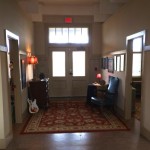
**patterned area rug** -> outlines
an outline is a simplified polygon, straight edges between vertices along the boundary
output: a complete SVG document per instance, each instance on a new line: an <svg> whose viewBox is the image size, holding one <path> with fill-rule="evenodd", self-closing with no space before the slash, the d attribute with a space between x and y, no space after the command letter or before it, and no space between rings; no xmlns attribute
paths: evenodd
<svg viewBox="0 0 150 150"><path fill-rule="evenodd" d="M52 101L51 100L49 109L45 110L41 110L37 113L31 116L27 122L22 132L23 134L38 133L59 133L80 132L87 132L106 131L124 131L128 130L127 126L120 120L111 112L105 109L102 113L98 107L88 105L85 101L81 101L77 100L79 101Z"/></svg>

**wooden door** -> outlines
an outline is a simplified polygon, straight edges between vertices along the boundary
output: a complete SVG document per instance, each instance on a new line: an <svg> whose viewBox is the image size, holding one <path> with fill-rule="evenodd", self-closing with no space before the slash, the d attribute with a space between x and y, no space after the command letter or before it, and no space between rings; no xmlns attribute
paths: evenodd
<svg viewBox="0 0 150 150"><path fill-rule="evenodd" d="M82 96L86 96L87 84L87 57L86 50L77 50L77 48L70 48L66 47L64 48L52 48L51 51L51 68L50 87L51 87L50 94L51 97L67 97ZM60 74L60 75L57 74L61 73Z"/></svg>

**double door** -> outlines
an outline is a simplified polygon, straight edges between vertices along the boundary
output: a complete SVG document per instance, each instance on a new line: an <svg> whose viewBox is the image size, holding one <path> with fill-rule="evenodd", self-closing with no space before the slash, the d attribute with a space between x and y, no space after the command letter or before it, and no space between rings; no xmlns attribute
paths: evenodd
<svg viewBox="0 0 150 150"><path fill-rule="evenodd" d="M87 72L87 51L82 49L65 47L66 48L51 48L51 61L50 74L51 72L50 78L50 82L51 86L50 95L53 97L67 97L82 96L86 96L87 86L88 75Z"/></svg>

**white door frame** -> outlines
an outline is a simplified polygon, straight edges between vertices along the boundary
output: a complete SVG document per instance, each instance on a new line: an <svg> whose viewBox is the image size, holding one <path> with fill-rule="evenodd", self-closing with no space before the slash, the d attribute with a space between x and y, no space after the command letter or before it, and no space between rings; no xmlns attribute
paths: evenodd
<svg viewBox="0 0 150 150"><path fill-rule="evenodd" d="M146 32L144 29L143 31L127 36L126 39L127 54L126 61L126 69L125 82L126 80L125 84L126 82L125 87L125 119L131 119L131 111L132 107L131 102L132 99L131 98L132 95L131 90L132 72L132 51L131 47L133 42L133 38L134 39L138 37L142 37L143 43L142 48L144 51L145 44L145 40ZM142 70L142 75L144 71L145 70ZM143 67L144 69L144 66ZM143 78L143 75L142 76ZM142 96L142 93L141 94Z"/></svg>
<svg viewBox="0 0 150 150"><path fill-rule="evenodd" d="M15 71L16 76L15 76L14 80L16 87L14 90L15 96L15 115L16 123L22 123L22 103L21 99L22 101L21 94L21 86L20 82L21 80L20 76L19 63L20 62L19 59L19 36L7 30L6 31L6 44L8 51L8 56L7 60L8 62L8 67L9 69L10 59L10 44L9 40L14 40L13 42L15 43L11 45L15 47L16 58L14 64L16 69L14 69ZM10 70L8 70L8 78L10 81Z"/></svg>

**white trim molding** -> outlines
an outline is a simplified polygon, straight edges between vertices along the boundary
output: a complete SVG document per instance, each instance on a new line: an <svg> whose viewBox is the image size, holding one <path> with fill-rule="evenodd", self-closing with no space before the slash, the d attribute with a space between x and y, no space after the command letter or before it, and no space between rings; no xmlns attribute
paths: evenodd
<svg viewBox="0 0 150 150"><path fill-rule="evenodd" d="M6 46L8 50L8 53L10 51L9 44L9 38L13 39L18 41L18 47L19 45L19 36L13 33L8 30L5 30L6 38Z"/></svg>

